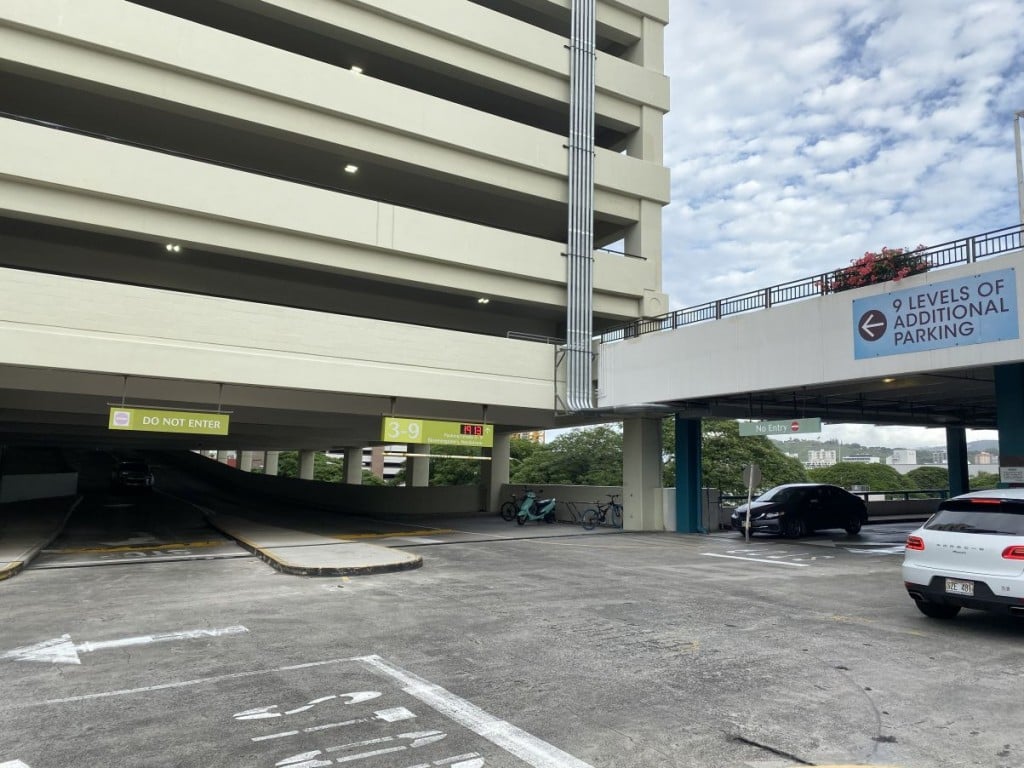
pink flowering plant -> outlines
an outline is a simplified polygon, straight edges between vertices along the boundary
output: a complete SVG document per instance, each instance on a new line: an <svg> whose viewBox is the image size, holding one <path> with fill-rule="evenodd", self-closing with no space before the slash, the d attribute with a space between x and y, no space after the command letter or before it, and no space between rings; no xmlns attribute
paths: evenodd
<svg viewBox="0 0 1024 768"><path fill-rule="evenodd" d="M883 247L880 252L866 252L862 257L851 262L851 266L837 270L827 277L826 287L828 292L837 292L888 281L898 281L906 277L928 271L932 265L928 262L924 245L919 245L916 249Z"/></svg>

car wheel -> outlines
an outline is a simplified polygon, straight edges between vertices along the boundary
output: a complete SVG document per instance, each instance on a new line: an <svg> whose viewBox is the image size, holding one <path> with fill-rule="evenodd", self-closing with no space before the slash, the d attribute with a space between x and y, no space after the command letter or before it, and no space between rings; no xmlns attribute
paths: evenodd
<svg viewBox="0 0 1024 768"><path fill-rule="evenodd" d="M855 535L859 533L862 527L862 522L858 519L851 519L845 527L845 531L850 535Z"/></svg>
<svg viewBox="0 0 1024 768"><path fill-rule="evenodd" d="M960 606L922 601L914 601L917 608L925 615L931 618L942 619L953 619L961 610Z"/></svg>
<svg viewBox="0 0 1024 768"><path fill-rule="evenodd" d="M785 521L784 529L785 537L794 539L802 537L806 532L806 526L804 520L797 518L790 518Z"/></svg>

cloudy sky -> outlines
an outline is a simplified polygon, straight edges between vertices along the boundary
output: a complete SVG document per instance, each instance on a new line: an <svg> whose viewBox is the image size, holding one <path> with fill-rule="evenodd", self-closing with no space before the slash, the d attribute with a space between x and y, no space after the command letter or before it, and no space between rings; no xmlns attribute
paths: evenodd
<svg viewBox="0 0 1024 768"><path fill-rule="evenodd" d="M666 69L671 78L672 110L665 122L665 162L672 169L672 203L664 213L664 286L675 309L844 267L870 249L938 243L1011 225L1018 219L1012 114L1024 107L1024 0L670 0L671 22L666 35ZM944 444L944 432L886 431L880 444ZM863 427L850 428L871 442Z"/></svg>

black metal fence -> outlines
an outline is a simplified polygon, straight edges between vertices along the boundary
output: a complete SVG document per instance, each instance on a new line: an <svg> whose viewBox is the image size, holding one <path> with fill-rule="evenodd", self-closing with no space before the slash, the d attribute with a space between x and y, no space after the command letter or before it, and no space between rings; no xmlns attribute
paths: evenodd
<svg viewBox="0 0 1024 768"><path fill-rule="evenodd" d="M600 333L600 342L609 342L721 318L829 293L837 275L847 268L841 268L828 272L710 302L693 307L677 310L652 318L635 321ZM926 261L931 269L973 262L981 259L1022 249L1022 237L1024 225L1016 225L944 243L916 251L914 255Z"/></svg>

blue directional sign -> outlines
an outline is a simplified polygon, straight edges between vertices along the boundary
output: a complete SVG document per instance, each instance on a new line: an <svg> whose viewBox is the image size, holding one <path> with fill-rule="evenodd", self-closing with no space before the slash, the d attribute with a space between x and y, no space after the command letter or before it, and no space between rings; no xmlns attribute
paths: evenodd
<svg viewBox="0 0 1024 768"><path fill-rule="evenodd" d="M1010 268L852 301L853 335L855 359L862 359L1019 338L1015 270Z"/></svg>

